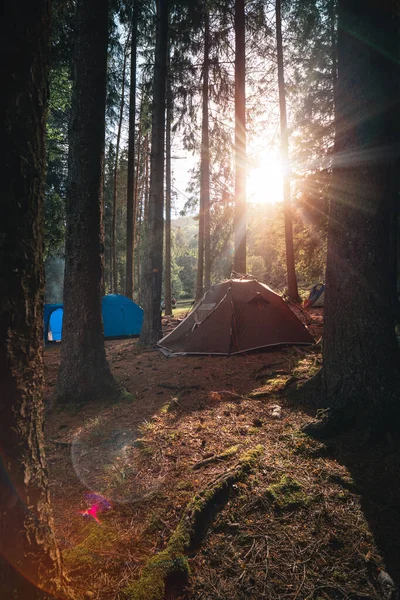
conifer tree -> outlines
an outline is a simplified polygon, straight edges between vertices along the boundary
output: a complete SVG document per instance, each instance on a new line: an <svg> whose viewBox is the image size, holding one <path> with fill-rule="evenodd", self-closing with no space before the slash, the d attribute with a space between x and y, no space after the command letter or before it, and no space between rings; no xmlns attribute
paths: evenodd
<svg viewBox="0 0 400 600"><path fill-rule="evenodd" d="M108 3L95 0L77 0L76 16L77 30L75 56L76 63L73 91L68 170L66 255L64 293L63 338L57 388L57 397L59 402L82 402L118 394L119 388L112 375L105 354L101 306L102 260L103 249L102 228L101 191L105 121L107 45L108 35Z"/></svg>
<svg viewBox="0 0 400 600"><path fill-rule="evenodd" d="M46 600L67 598L68 592L62 569L61 556L54 535L43 433L43 209L45 177L45 125L48 94L48 78L50 51L50 6L47 0L25 1L3 3L0 27L0 46L3 59L2 130L1 146L3 159L1 165L3 216L0 223L0 278L2 289L0 304L0 445L1 454L0 475L0 597L5 599L26 600Z"/></svg>
<svg viewBox="0 0 400 600"><path fill-rule="evenodd" d="M375 0L338 0L338 67L333 191L331 201L328 230L328 247L323 339L323 369L315 382L318 386L314 399L316 403L329 408L328 420L313 433L331 434L347 426L365 426L377 432L397 430L400 419L398 392L400 386L399 353L394 327L396 315L395 236L399 183L396 163L400 136L399 109L399 14L396 0L386 0L378 4Z"/></svg>
<svg viewBox="0 0 400 600"><path fill-rule="evenodd" d="M148 251L145 255L144 260L142 278L143 283L142 302L144 310L144 318L140 341L144 346L154 345L162 335L160 310L163 260L163 220L164 198L164 151L165 129L165 107L168 39L168 0L157 0L156 42L153 87L153 97L150 180L148 218L146 226L146 239L148 246Z"/></svg>
<svg viewBox="0 0 400 600"><path fill-rule="evenodd" d="M234 271L239 274L246 274L246 163L247 159L246 152L246 108L245 85L245 4L244 0L235 0L235 213L234 228L235 240L234 263Z"/></svg>
<svg viewBox="0 0 400 600"><path fill-rule="evenodd" d="M289 297L296 302L300 300L298 292L294 258L293 237L290 182L289 169L289 145L286 106L286 97L284 69L281 16L281 0L276 0L276 28L278 71L279 102L280 110L281 152L284 172L283 177L283 185L284 207L285 231L286 259L287 269L287 292Z"/></svg>
<svg viewBox="0 0 400 600"><path fill-rule="evenodd" d="M164 297L165 307L165 315L172 315L172 301L171 278L171 129L172 123L173 105L171 83L171 74L169 73L167 77L166 112L166 116L165 165L166 172L165 175L165 260L165 274L164 283L165 293ZM169 59L167 64L170 64Z"/></svg>
<svg viewBox="0 0 400 600"><path fill-rule="evenodd" d="M137 50L138 26L138 0L132 0L131 34L130 63L130 88L129 111L128 155L127 201L127 230L126 253L126 296L133 299L134 285L134 236L136 216L135 213L135 184L137 185L138 174L136 170L136 181L135 178L135 144L136 110Z"/></svg>

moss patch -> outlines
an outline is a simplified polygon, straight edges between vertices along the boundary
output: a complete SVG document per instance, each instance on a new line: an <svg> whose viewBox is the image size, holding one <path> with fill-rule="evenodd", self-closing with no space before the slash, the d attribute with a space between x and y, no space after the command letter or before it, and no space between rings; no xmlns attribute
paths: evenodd
<svg viewBox="0 0 400 600"><path fill-rule="evenodd" d="M285 510L300 507L306 507L310 502L310 497L305 492L302 485L296 480L286 475L283 475L278 483L269 486L266 491L267 496L269 497L280 510Z"/></svg>
<svg viewBox="0 0 400 600"><path fill-rule="evenodd" d="M283 392L291 381L292 381L292 377L288 375L280 375L269 379L265 382L263 386L255 389L249 394L250 398L258 399L264 397L271 395L277 394Z"/></svg>
<svg viewBox="0 0 400 600"><path fill-rule="evenodd" d="M69 569L86 568L97 564L103 560L103 554L114 549L117 541L115 531L105 524L99 525L95 522L88 524L87 528L88 534L84 540L79 544L63 551L63 559Z"/></svg>

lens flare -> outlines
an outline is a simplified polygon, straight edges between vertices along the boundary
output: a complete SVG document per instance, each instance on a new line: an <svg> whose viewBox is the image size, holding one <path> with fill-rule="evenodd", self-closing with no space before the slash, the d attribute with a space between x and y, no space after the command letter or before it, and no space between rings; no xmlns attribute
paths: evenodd
<svg viewBox="0 0 400 600"><path fill-rule="evenodd" d="M112 504L103 496L99 494L93 492L89 492L84 494L86 501L89 505L88 509L78 512L85 518L93 518L98 524L102 524L98 516L98 515L102 513L109 512L112 508Z"/></svg>

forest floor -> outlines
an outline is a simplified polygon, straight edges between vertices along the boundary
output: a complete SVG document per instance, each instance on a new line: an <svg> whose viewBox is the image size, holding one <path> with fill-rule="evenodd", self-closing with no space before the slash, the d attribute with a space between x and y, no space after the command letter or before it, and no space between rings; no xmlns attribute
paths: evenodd
<svg viewBox="0 0 400 600"><path fill-rule="evenodd" d="M387 569L395 579L400 577L400 476L397 453L387 451L387 445L366 448L360 434L348 434L322 445L301 432L301 427L315 418L315 411L296 405L290 398L290 391L317 372L321 363L320 347L289 347L228 357L200 356L165 358L160 352L139 349L136 340L106 341L107 356L115 376L131 395L118 402L48 409L45 425L46 447L57 535L67 571L79 599L183 600L312 599L382 599L377 579L380 568ZM136 583L152 558L166 548L193 497L204 498L220 476L235 469L245 452L257 448L260 453L248 472L231 486L228 494L218 500L203 520L195 541L185 553L191 572L182 586L168 580L165 593L156 581L151 592L143 592ZM50 398L56 380L60 354L58 344L45 350L46 400ZM98 513L99 522L84 513L91 505L91 491L107 499L107 510ZM322 328L322 308L309 311L310 330L318 341ZM167 319L164 326L171 328L174 323Z"/></svg>

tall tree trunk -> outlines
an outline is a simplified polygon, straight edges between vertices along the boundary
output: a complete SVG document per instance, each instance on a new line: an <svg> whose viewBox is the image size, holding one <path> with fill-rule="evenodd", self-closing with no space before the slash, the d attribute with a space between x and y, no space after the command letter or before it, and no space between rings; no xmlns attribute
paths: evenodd
<svg viewBox="0 0 400 600"><path fill-rule="evenodd" d="M132 11L131 53L130 76L130 93L129 116L128 163L127 188L127 231L126 254L126 296L133 299L134 285L134 229L135 219L134 212L135 192L135 136L136 114L136 73L137 51L137 1L133 0ZM136 171L136 180L139 177Z"/></svg>
<svg viewBox="0 0 400 600"><path fill-rule="evenodd" d="M399 69L397 59L399 18L396 0L385 0L379 4L372 0L339 0L338 41L338 74L334 171L334 193L331 199L328 232L328 245L323 343L322 398L331 409L331 428L337 423L368 423L374 428L393 429L399 427L399 354L395 334L395 270L393 228L398 199L399 182L398 149L400 135L399 112Z"/></svg>
<svg viewBox="0 0 400 600"><path fill-rule="evenodd" d="M144 192L142 191L141 195L138 199L138 205L137 228L137 232L135 241L136 255L136 277L138 294L137 295L137 300L140 305L141 303L141 232L143 219L144 201Z"/></svg>
<svg viewBox="0 0 400 600"><path fill-rule="evenodd" d="M102 231L100 196L102 158L104 153L106 79L108 4L94 0L77 0L77 32L75 54L75 70L73 90L66 206L66 253L64 295L63 336L61 347L61 360L58 379L58 400L79 402L115 395L120 391L111 374L105 353L101 306L102 255L104 246Z"/></svg>
<svg viewBox="0 0 400 600"><path fill-rule="evenodd" d="M202 133L201 154L200 177L200 196L199 219L198 246L198 259L196 285L196 301L200 300L204 292L204 288L208 289L210 286L210 273L211 269L210 256L210 213L209 190L209 122L208 107L209 85L209 14L207 5L206 4L204 15L204 47L203 70L202 103Z"/></svg>
<svg viewBox="0 0 400 600"><path fill-rule="evenodd" d="M211 266L210 233L210 161L209 138L209 64L210 42L210 20L208 7L206 4L206 9L204 17L204 52L203 75L203 83L202 98L203 102L202 109L202 135L201 158L201 185L200 194L203 198L204 218L204 287L207 291L211 285Z"/></svg>
<svg viewBox="0 0 400 600"><path fill-rule="evenodd" d="M204 266L204 198L200 192L199 218L198 235L198 253L197 262L196 285L196 291L195 296L196 302L200 300L203 294Z"/></svg>
<svg viewBox="0 0 400 600"><path fill-rule="evenodd" d="M143 272L143 296L144 318L140 341L143 345L154 345L162 335L160 307L161 299L163 248L164 164L165 116L165 98L168 31L168 0L157 0L157 20L153 94L152 129L150 182L149 201L149 214L146 241L149 250L145 253L145 262Z"/></svg>
<svg viewBox="0 0 400 600"><path fill-rule="evenodd" d="M112 227L112 261L113 283L113 293L118 293L118 271L117 267L116 244L117 201L117 186L118 178L119 156L121 133L125 100L125 89L126 69L129 41L127 40L124 52L124 56L122 76L121 100L117 134L116 147L115 161L113 183L113 204Z"/></svg>
<svg viewBox="0 0 400 600"><path fill-rule="evenodd" d="M1 172L3 213L0 222L0 279L2 291L0 301L0 505L0 595L1 599L42 600L55 597L67 598L67 592L62 572L60 554L53 531L43 433L43 286L43 205L45 173L45 125L48 91L50 4L47 0L3 3L0 42L2 59L2 151Z"/></svg>
<svg viewBox="0 0 400 600"><path fill-rule="evenodd" d="M396 252L396 263L397 285L396 295L397 297L397 304L398 308L397 313L397 322L399 328L400 322L400 301L399 297L400 283L400 206L397 206L397 213L396 232L395 236Z"/></svg>
<svg viewBox="0 0 400 600"><path fill-rule="evenodd" d="M329 31L330 36L331 56L331 69L332 77L333 99L333 113L335 116L336 106L337 84L337 40L336 17L336 0L329 0L328 7Z"/></svg>
<svg viewBox="0 0 400 600"><path fill-rule="evenodd" d="M234 265L234 271L239 274L246 274L246 269L246 150L246 110L245 87L245 4L244 0L235 0L235 204L234 227L235 242Z"/></svg>
<svg viewBox="0 0 400 600"><path fill-rule="evenodd" d="M148 219L149 213L149 191L150 193L149 184L150 163L149 146L149 134L147 134L146 139L145 165L145 194L143 214L144 218L143 219L144 223L146 223Z"/></svg>
<svg viewBox="0 0 400 600"><path fill-rule="evenodd" d="M136 174L134 190L133 217L133 266L135 262L135 249L138 244L137 239L139 211L139 180L141 173L141 162L140 160L142 152L142 117L140 117L137 146L136 169ZM140 115L142 115L143 97L143 93L142 95L140 111ZM134 268L133 271L133 289L135 285L134 276ZM137 250L137 260L140 260L139 252ZM137 280L139 284L139 267L137 270L138 274Z"/></svg>
<svg viewBox="0 0 400 600"><path fill-rule="evenodd" d="M102 227L101 236L105 241L104 213L105 215L105 159L103 153L101 168L100 196L101 216L101 221ZM105 265L106 250L104 244L104 251L101 257L102 264L101 267L101 294L102 296L106 295Z"/></svg>
<svg viewBox="0 0 400 600"><path fill-rule="evenodd" d="M141 302L141 281L142 259L141 244L142 246L142 230L147 219L148 210L149 180L149 159L148 155L149 141L149 134L147 133L144 140L143 159L144 158L142 188L140 207L138 202L138 214L137 221L138 225L137 230L137 238L135 241L136 248L137 278L139 289L138 299L139 305Z"/></svg>
<svg viewBox="0 0 400 600"><path fill-rule="evenodd" d="M284 74L283 51L281 23L281 0L276 0L276 28L278 71L279 104L280 110L281 155L284 173L283 174L283 188L284 210L285 234L287 277L287 292L289 297L296 302L300 300L298 292L294 258L293 235L291 203L290 192L289 157L288 136L286 106L286 96Z"/></svg>
<svg viewBox="0 0 400 600"><path fill-rule="evenodd" d="M166 115L166 196L165 219L165 283L165 315L172 315L172 302L171 279L171 132L172 110L172 95L170 74L167 78L167 92Z"/></svg>

